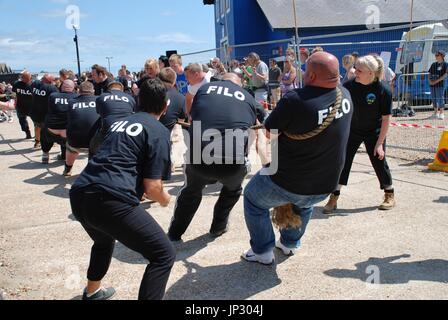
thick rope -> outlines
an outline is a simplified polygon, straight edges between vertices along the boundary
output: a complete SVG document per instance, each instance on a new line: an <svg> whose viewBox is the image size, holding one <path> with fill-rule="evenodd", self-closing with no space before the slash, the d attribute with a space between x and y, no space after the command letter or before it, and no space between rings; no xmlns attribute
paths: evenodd
<svg viewBox="0 0 448 320"><path fill-rule="evenodd" d="M329 115L322 124L322 125L314 130L304 134L300 134L296 135L285 132L284 133L287 137L293 140L304 141L315 137L327 129L333 122L339 110L341 109L342 105L342 93L341 89L337 88L337 96L334 108L332 110Z"/></svg>

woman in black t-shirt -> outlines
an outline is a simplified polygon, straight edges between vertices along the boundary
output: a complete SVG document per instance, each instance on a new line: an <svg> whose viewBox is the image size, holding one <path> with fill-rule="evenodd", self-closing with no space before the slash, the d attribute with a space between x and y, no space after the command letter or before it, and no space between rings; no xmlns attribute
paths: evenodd
<svg viewBox="0 0 448 320"><path fill-rule="evenodd" d="M395 207L395 203L394 192L391 173L386 160L386 138L390 124L392 109L392 94L387 84L381 82L384 74L384 62L380 57L371 55L360 58L355 65L356 73L356 78L344 84L351 94L354 106L354 112L352 120L350 135L347 147L347 155L344 169L341 175L339 188L332 194L328 204L324 207L324 213L329 214L333 213L337 208L337 202L340 195L340 191L342 187L347 185L350 172L354 158L361 144L364 143L371 162L380 183L381 189L385 190L385 200L379 207L380 210L390 210Z"/></svg>
<svg viewBox="0 0 448 320"><path fill-rule="evenodd" d="M445 62L445 52L441 50L435 53L436 62L432 64L429 71L430 77L429 81L431 90L431 95L435 111L434 118L441 120L445 119L444 113L445 103L445 92L444 82L448 75L448 63Z"/></svg>

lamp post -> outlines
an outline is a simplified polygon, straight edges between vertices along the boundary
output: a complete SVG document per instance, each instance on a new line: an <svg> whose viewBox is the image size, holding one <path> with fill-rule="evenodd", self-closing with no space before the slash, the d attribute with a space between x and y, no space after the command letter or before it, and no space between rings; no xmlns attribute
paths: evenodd
<svg viewBox="0 0 448 320"><path fill-rule="evenodd" d="M76 45L77 60L78 68L78 84L80 83L81 79L81 67L80 62L79 47L77 31L77 29L75 25L73 25L73 28L75 32L75 36L74 41Z"/></svg>
<svg viewBox="0 0 448 320"><path fill-rule="evenodd" d="M106 58L108 61L108 66L109 74L111 71L110 61L114 58L112 57L106 57Z"/></svg>

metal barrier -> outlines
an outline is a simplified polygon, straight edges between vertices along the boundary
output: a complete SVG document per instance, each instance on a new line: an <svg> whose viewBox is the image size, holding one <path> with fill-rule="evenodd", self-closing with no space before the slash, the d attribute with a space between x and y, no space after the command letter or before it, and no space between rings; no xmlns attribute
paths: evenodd
<svg viewBox="0 0 448 320"><path fill-rule="evenodd" d="M412 106L416 109L431 109L431 103L432 105L431 96L431 90L429 84L429 73L416 73L402 74L397 77L396 84L396 95L398 103L398 107L402 107L404 105Z"/></svg>

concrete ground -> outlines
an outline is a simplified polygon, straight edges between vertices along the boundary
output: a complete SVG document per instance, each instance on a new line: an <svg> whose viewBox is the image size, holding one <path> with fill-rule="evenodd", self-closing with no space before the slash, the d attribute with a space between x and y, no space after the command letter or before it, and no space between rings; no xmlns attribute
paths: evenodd
<svg viewBox="0 0 448 320"><path fill-rule="evenodd" d="M232 214L229 233L214 241L208 235L213 207L220 187L214 186L207 188L201 207L185 236L183 244L176 245L178 256L167 287L166 299L191 299L196 300L219 299L279 300L302 299L448 299L448 174L430 172L424 167L400 160L390 159L396 190L397 208L389 213L376 210L383 197L366 155L361 153L356 159L349 187L344 190L340 202L340 209L336 215L325 216L321 213L323 204L318 205L303 242L303 246L294 257L286 258L276 251L277 264L268 267L241 261L240 254L249 247L249 237L244 220L242 201L238 203ZM87 235L71 214L67 192L76 177L66 179L62 177L63 163L51 160L50 165L40 165L41 152L32 150L32 141L21 140L23 136L17 122L11 124L0 123L0 183L2 190L0 197L0 298L21 300L28 299L78 299L83 289L91 242ZM147 261L117 242L111 268L103 284L117 288L117 299L135 299ZM144 204L166 231L174 208L173 203L166 209ZM177 195L184 178L179 169L167 185L172 195ZM76 163L74 170L77 175L86 163L85 159ZM56 158L58 149L54 147L51 159Z"/></svg>

